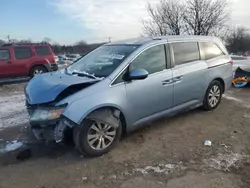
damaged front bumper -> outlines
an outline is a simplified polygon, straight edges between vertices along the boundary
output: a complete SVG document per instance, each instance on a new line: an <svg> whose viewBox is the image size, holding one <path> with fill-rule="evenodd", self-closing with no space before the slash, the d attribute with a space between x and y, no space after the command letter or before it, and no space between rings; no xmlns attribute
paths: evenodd
<svg viewBox="0 0 250 188"><path fill-rule="evenodd" d="M32 122L30 122L31 128L33 132L33 133L38 140L47 142L52 141L56 141L54 142L58 143L64 140L66 131L67 131L73 127L74 126L72 122L69 121L62 117L58 119L56 119L58 120L53 122L45 121L40 123L40 124Z"/></svg>
<svg viewBox="0 0 250 188"><path fill-rule="evenodd" d="M54 141L57 143L61 142L64 138L65 134L66 131L71 128L75 125L73 122L62 116L62 113L66 106L67 105L64 105L56 107L40 107L32 105L32 106L27 104L27 109L30 116L30 123L31 129L36 138L42 141L47 141L45 142Z"/></svg>

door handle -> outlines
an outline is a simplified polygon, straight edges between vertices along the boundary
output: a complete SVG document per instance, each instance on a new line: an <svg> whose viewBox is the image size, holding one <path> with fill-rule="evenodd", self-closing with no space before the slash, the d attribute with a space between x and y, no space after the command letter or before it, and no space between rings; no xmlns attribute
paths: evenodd
<svg viewBox="0 0 250 188"><path fill-rule="evenodd" d="M183 78L183 76L180 76L173 78L174 82L180 82Z"/></svg>
<svg viewBox="0 0 250 188"><path fill-rule="evenodd" d="M171 79L167 80L162 81L162 85L165 85L163 86L173 83L173 80Z"/></svg>

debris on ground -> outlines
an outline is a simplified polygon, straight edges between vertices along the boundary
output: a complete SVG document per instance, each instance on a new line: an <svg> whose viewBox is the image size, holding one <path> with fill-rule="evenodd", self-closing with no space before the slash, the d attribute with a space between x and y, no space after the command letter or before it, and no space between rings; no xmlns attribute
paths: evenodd
<svg viewBox="0 0 250 188"><path fill-rule="evenodd" d="M228 171L232 168L238 169L240 167L241 163L244 158L244 155L243 155L236 153L223 154L219 153L215 158L212 158L208 160L204 160L205 164L210 167L217 170Z"/></svg>
<svg viewBox="0 0 250 188"><path fill-rule="evenodd" d="M244 77L245 78L249 78L250 76L250 72L244 70L239 67L235 70L234 77L235 78L240 78Z"/></svg>
<svg viewBox="0 0 250 188"><path fill-rule="evenodd" d="M163 165L165 164L160 164L156 166L148 166L144 168L138 168L134 170L138 172L139 172L145 175L149 173L149 172L168 174L173 173L174 170L178 168L179 168L179 166L175 164L169 164Z"/></svg>
<svg viewBox="0 0 250 188"><path fill-rule="evenodd" d="M226 148L227 150L228 146L225 144L221 144L221 146Z"/></svg>
<svg viewBox="0 0 250 188"><path fill-rule="evenodd" d="M204 145L207 146L211 146L212 144L213 143L209 140L205 140Z"/></svg>
<svg viewBox="0 0 250 188"><path fill-rule="evenodd" d="M84 181L87 180L87 177L82 177L83 182Z"/></svg>
<svg viewBox="0 0 250 188"><path fill-rule="evenodd" d="M240 78L235 78L232 82L233 86L236 88L240 88L245 87L248 83L248 78L244 77L238 77Z"/></svg>
<svg viewBox="0 0 250 188"><path fill-rule="evenodd" d="M5 147L6 148L1 149L0 152L1 153L12 151L16 150L24 145L22 142L15 140L14 141L8 142L7 143Z"/></svg>

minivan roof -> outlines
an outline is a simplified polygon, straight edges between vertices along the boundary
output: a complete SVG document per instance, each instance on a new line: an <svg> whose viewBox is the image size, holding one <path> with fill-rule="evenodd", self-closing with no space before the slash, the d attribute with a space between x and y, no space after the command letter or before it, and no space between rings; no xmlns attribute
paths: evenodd
<svg viewBox="0 0 250 188"><path fill-rule="evenodd" d="M145 45L151 43L159 43L164 41L168 42L179 41L188 41L192 40L203 41L213 41L218 40L218 38L210 36L204 36L182 35L170 35L168 36L150 37L138 38L128 39L115 42L108 43L105 45L141 45Z"/></svg>

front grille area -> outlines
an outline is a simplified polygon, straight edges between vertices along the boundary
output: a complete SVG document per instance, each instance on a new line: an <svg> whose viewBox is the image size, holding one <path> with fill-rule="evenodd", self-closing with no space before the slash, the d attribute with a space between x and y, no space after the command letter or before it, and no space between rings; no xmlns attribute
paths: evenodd
<svg viewBox="0 0 250 188"><path fill-rule="evenodd" d="M26 99L26 108L29 115L31 116L38 107L38 105L30 105L27 101Z"/></svg>

